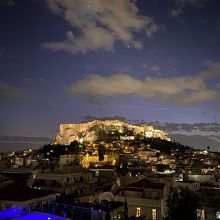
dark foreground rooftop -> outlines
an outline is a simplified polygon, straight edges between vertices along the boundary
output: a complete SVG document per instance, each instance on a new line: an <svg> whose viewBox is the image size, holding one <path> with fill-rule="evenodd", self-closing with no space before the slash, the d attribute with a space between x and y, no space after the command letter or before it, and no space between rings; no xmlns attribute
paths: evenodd
<svg viewBox="0 0 220 220"><path fill-rule="evenodd" d="M55 193L54 191L48 190L39 190L30 188L21 184L17 184L13 183L12 184L8 184L8 185L0 189L0 200L11 201L24 201L33 199L41 197L50 195Z"/></svg>
<svg viewBox="0 0 220 220"><path fill-rule="evenodd" d="M124 188L128 189L135 188L142 189L146 188L153 189L162 189L166 186L164 185L166 184L153 182L149 180L148 181L145 177L144 179L142 179L138 181L128 185Z"/></svg>

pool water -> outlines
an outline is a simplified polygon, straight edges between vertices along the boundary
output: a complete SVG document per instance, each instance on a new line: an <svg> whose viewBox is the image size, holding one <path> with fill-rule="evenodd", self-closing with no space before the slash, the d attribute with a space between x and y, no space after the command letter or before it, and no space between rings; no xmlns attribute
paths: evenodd
<svg viewBox="0 0 220 220"><path fill-rule="evenodd" d="M35 213L31 213L33 214L30 214L13 219L16 220L30 220L28 219L33 220L64 220L65 218L60 217L56 217L52 215L48 214Z"/></svg>
<svg viewBox="0 0 220 220"><path fill-rule="evenodd" d="M1 210L0 213L0 220L8 219L23 215L26 213L21 207L13 207L15 208L10 208L5 210Z"/></svg>

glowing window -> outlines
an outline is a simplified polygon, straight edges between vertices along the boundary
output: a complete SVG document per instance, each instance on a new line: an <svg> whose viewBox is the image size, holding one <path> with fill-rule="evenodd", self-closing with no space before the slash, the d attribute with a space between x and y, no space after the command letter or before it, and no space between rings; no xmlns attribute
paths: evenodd
<svg viewBox="0 0 220 220"><path fill-rule="evenodd" d="M138 207L136 209L136 217L140 217L141 215L141 209L142 208Z"/></svg>
<svg viewBox="0 0 220 220"><path fill-rule="evenodd" d="M157 210L156 209L152 209L152 220L156 220L157 218Z"/></svg>
<svg viewBox="0 0 220 220"><path fill-rule="evenodd" d="M216 214L216 219L220 219L220 211L217 211Z"/></svg>

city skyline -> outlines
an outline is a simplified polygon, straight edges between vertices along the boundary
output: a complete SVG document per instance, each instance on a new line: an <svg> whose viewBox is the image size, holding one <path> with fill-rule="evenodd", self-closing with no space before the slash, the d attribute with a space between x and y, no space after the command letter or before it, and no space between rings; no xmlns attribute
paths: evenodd
<svg viewBox="0 0 220 220"><path fill-rule="evenodd" d="M0 41L0 88L1 106L0 125L1 135L34 136L54 136L60 123L70 123L83 121L86 115L114 116L118 115L126 118L143 120L147 122L157 121L181 123L220 122L220 51L220 31L219 0L168 0L136 1L125 0L121 1L114 0L112 5L106 1L49 0L45 1L21 1L5 0L0 2L0 24L1 30Z"/></svg>

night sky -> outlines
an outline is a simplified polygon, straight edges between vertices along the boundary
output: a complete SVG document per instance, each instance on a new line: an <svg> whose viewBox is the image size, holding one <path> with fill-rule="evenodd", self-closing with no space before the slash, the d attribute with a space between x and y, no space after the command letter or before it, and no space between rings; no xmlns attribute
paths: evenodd
<svg viewBox="0 0 220 220"><path fill-rule="evenodd" d="M70 123L83 121L86 115L113 116L117 115L132 119L144 120L148 122L156 121L185 123L206 122L220 122L220 0L69 0L0 0L0 135L37 136L54 136L60 123Z"/></svg>

